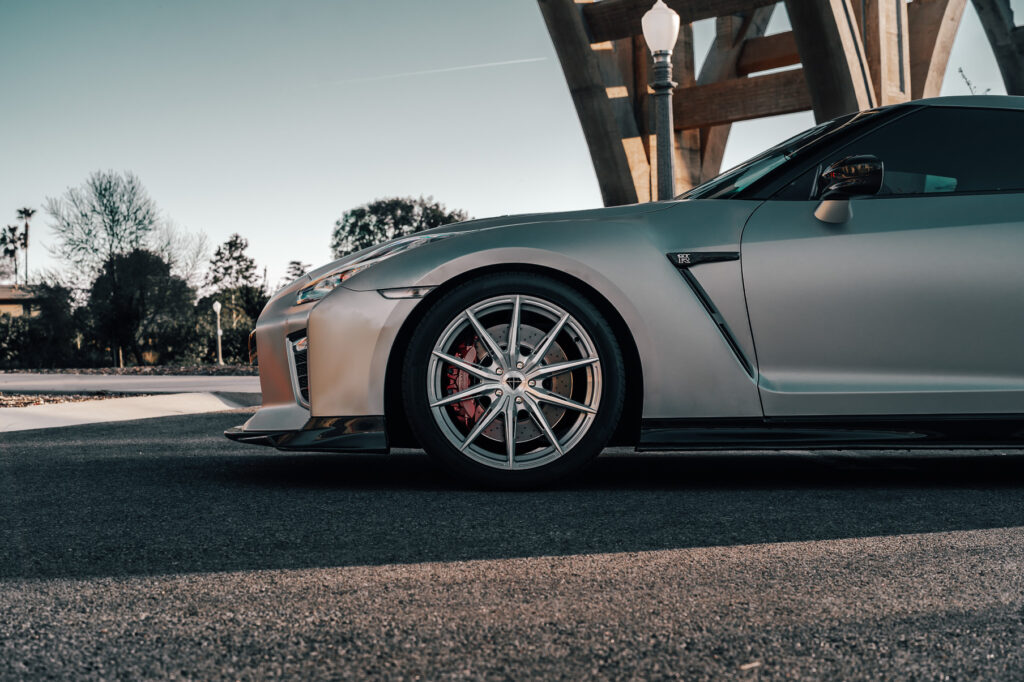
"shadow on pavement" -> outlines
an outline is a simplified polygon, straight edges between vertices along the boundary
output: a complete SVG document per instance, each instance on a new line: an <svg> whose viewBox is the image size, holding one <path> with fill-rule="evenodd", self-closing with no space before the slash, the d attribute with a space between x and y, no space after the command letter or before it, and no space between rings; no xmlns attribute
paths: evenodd
<svg viewBox="0 0 1024 682"><path fill-rule="evenodd" d="M584 476L562 487L538 492L487 492L459 486L422 455L362 456L293 455L227 442L218 433L242 420L239 415L216 414L12 434L0 444L0 578L85 577L378 564L632 551L1024 526L1024 455L892 456L752 454L602 457Z"/></svg>

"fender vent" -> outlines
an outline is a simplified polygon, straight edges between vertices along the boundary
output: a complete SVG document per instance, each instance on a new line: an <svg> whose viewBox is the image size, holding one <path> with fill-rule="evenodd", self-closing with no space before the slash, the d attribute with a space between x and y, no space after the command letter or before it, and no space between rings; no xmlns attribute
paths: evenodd
<svg viewBox="0 0 1024 682"><path fill-rule="evenodd" d="M692 263L682 266L677 266L678 271L688 286L702 305L736 358L745 371L751 378L755 377L754 369L746 357L724 319L711 300L707 293L687 267ZM670 261L675 256L679 254L670 254Z"/></svg>

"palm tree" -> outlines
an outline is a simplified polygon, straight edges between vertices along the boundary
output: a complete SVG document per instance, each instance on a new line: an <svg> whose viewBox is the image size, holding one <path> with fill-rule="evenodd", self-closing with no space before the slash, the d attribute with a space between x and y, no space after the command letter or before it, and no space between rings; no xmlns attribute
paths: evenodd
<svg viewBox="0 0 1024 682"><path fill-rule="evenodd" d="M36 212L36 210L29 207L23 207L17 211L18 220L24 220L24 232L22 236L22 243L21 245L25 252L25 281L28 285L29 272L28 267L29 226L29 222Z"/></svg>

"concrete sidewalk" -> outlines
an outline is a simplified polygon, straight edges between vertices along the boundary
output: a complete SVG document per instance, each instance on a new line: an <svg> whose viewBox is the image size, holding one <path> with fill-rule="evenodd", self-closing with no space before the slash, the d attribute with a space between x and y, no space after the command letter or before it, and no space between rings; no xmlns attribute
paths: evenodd
<svg viewBox="0 0 1024 682"><path fill-rule="evenodd" d="M93 393L97 392L161 394L166 393L260 393L259 377L253 376L202 376L196 375L162 376L12 373L0 373L0 392L17 393Z"/></svg>
<svg viewBox="0 0 1024 682"><path fill-rule="evenodd" d="M0 408L0 432L9 432L100 423L215 412L253 406L252 394L218 395L211 393L183 393L172 395L160 395L90 400L82 402L35 405L26 407Z"/></svg>

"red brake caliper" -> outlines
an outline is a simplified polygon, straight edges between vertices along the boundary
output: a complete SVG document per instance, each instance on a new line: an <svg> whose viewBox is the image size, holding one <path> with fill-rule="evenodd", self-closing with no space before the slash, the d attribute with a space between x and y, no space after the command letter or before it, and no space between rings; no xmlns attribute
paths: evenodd
<svg viewBox="0 0 1024 682"><path fill-rule="evenodd" d="M453 404L452 409L456 421L467 428L472 427L483 413L485 409L478 404L474 398L469 399ZM446 388L447 394L451 395L469 388L471 379L468 373L449 364L446 374L447 378ZM471 344L459 344L455 349L454 355L467 362L475 364L478 356L476 348L477 338L474 338Z"/></svg>

